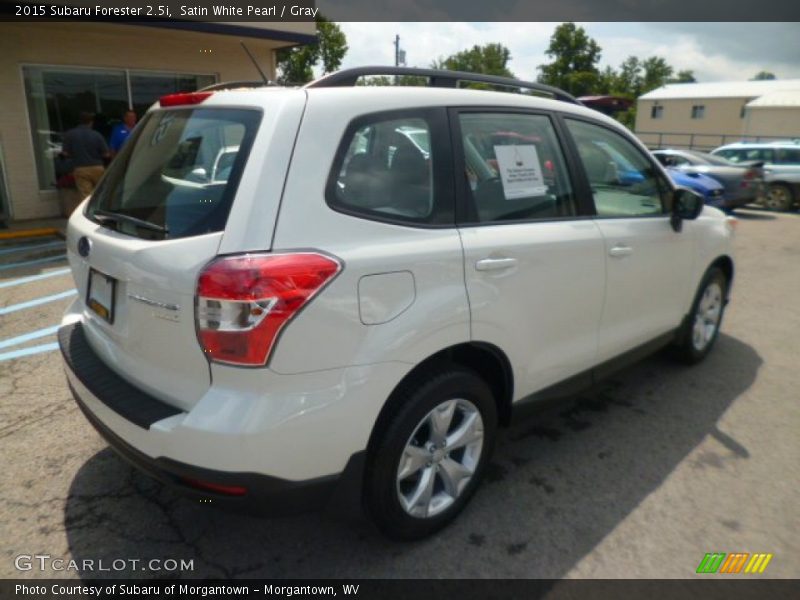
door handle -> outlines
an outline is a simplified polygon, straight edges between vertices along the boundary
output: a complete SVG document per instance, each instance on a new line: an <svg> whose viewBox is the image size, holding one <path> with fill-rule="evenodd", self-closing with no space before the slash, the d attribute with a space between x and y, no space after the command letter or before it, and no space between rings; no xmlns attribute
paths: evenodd
<svg viewBox="0 0 800 600"><path fill-rule="evenodd" d="M620 245L616 245L609 250L609 255L616 258L628 256L633 253L633 248L626 246Z"/></svg>
<svg viewBox="0 0 800 600"><path fill-rule="evenodd" d="M516 265L518 261L514 258L506 257L508 258L486 258L477 261L475 265L476 270L481 271L497 270L510 268Z"/></svg>

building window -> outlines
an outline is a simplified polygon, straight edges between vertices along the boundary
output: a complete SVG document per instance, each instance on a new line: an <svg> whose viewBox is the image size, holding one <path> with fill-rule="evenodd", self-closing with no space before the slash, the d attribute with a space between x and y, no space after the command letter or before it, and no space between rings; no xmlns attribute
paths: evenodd
<svg viewBox="0 0 800 600"><path fill-rule="evenodd" d="M651 118L654 119L658 119L662 118L663 114L663 106L654 105L651 109Z"/></svg>
<svg viewBox="0 0 800 600"><path fill-rule="evenodd" d="M692 105L691 119L700 119L704 118L705 105Z"/></svg>
<svg viewBox="0 0 800 600"><path fill-rule="evenodd" d="M191 91L215 83L215 75L202 75L155 72L85 68L27 66L22 68L39 186L40 189L49 189L72 170L69 161L60 157L63 133L77 125L80 113L85 111L95 113L95 128L107 139L127 108L133 108L140 117L150 105L162 95L179 91Z"/></svg>

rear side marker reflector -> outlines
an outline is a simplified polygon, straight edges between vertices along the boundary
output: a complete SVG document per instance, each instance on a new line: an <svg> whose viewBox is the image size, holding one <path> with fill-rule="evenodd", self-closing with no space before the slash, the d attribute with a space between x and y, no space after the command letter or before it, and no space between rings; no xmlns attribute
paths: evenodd
<svg viewBox="0 0 800 600"><path fill-rule="evenodd" d="M183 92L162 96L159 100L160 107L168 107L200 104L214 93L209 91L207 92Z"/></svg>
<svg viewBox="0 0 800 600"><path fill-rule="evenodd" d="M266 364L280 331L313 297L341 271L341 264L337 259L314 252L280 254L254 254L230 256L218 259L206 266L199 276L197 290L196 323L200 345L210 361L246 366L262 366Z"/></svg>
<svg viewBox="0 0 800 600"><path fill-rule="evenodd" d="M190 487L200 490L207 491L230 496L243 496L247 494L247 488L242 486L224 485L190 478L182 477L181 482Z"/></svg>

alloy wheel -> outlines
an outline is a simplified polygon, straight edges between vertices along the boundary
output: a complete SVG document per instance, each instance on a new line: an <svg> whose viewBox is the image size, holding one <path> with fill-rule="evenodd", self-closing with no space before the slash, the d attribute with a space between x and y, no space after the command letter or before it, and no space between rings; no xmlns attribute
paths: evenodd
<svg viewBox="0 0 800 600"><path fill-rule="evenodd" d="M780 211L788 210L791 206L791 198L790 193L784 186L774 185L769 188L769 189L764 202L765 207L771 210Z"/></svg>
<svg viewBox="0 0 800 600"><path fill-rule="evenodd" d="M694 348L698 351L703 351L713 339L719 326L723 307L723 293L722 288L718 281L711 281L705 289L698 303L694 319L694 324L692 332L692 341Z"/></svg>
<svg viewBox="0 0 800 600"><path fill-rule="evenodd" d="M420 421L406 443L397 468L396 483L397 496L401 506L409 515L419 518L428 518L436 516L448 509L462 494L468 485L480 461L484 438L484 426L480 411L472 402L464 399L449 399L439 404Z"/></svg>

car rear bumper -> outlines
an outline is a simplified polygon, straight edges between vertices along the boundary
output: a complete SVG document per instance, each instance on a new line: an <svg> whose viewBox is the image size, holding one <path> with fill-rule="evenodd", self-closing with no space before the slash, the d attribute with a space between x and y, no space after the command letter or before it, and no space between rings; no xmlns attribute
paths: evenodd
<svg viewBox="0 0 800 600"><path fill-rule="evenodd" d="M729 209L742 207L752 203L756 203L758 200L758 198L753 196L739 196L741 197L730 198L726 198L719 202L714 205L720 208L729 208Z"/></svg>
<svg viewBox="0 0 800 600"><path fill-rule="evenodd" d="M138 469L170 486L211 503L263 514L284 515L320 509L331 503L337 504L348 503L348 512L359 499L364 459L364 451L352 453L341 472L302 480L292 480L250 471L224 471L187 463L165 455L152 455L137 447L126 433L133 426L141 431L141 436L164 436L169 429L158 425L183 418L187 414L135 388L102 363L89 345L80 321L62 326L57 335L70 388L77 404L92 425L119 455ZM203 441L208 444L219 444L217 451L221 452L235 448L234 440L209 434Z"/></svg>

